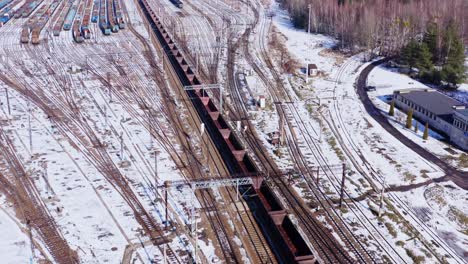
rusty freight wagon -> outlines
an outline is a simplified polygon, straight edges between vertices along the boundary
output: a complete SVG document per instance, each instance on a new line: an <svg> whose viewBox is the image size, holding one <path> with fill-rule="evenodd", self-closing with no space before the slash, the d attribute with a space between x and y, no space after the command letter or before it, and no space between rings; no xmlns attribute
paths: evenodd
<svg viewBox="0 0 468 264"><path fill-rule="evenodd" d="M90 31L89 24L90 24L93 1L91 0L87 0L82 23L80 28L82 36L86 39L89 39L91 34L90 35Z"/></svg>

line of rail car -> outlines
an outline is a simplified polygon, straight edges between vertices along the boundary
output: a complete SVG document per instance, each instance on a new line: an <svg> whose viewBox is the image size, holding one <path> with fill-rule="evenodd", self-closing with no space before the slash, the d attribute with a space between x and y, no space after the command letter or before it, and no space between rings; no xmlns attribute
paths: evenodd
<svg viewBox="0 0 468 264"><path fill-rule="evenodd" d="M97 23L97 22L99 18L99 11L100 1L94 1L93 4L92 15L91 22L93 23Z"/></svg>
<svg viewBox="0 0 468 264"><path fill-rule="evenodd" d="M74 19L77 13L78 5L78 3L73 3L73 4L70 8L65 18L63 25L63 30L68 31L70 30L73 24Z"/></svg>
<svg viewBox="0 0 468 264"><path fill-rule="evenodd" d="M107 10L106 5L107 1L105 0L101 0L100 2L99 21L99 26L101 30L104 35L109 35L111 34L111 30L109 26L107 14Z"/></svg>
<svg viewBox="0 0 468 264"><path fill-rule="evenodd" d="M91 16L93 1L91 0L86 0L86 4L84 12L83 19L80 29L81 31L81 35L86 39L90 39L91 33L90 35L90 30L89 26L91 18Z"/></svg>
<svg viewBox="0 0 468 264"><path fill-rule="evenodd" d="M61 24L59 27L60 22L58 21L62 21L62 25L63 23L64 18L64 13L68 12L68 9L66 9L66 6L69 1L61 1L58 6L57 10L54 15L51 19L50 26L49 24L49 29L51 29L54 36L58 36L62 27ZM57 34L56 32L57 30Z"/></svg>
<svg viewBox="0 0 468 264"><path fill-rule="evenodd" d="M26 18L30 16L33 11L44 1L40 0L42 1L31 1L29 0L23 5L24 7L18 17L18 18L23 17L21 18Z"/></svg>
<svg viewBox="0 0 468 264"><path fill-rule="evenodd" d="M22 29L22 31L20 37L20 42L24 44L25 44L29 43L32 31L37 19L38 18L44 13L47 8L46 4L45 6L44 4L35 15L27 20Z"/></svg>
<svg viewBox="0 0 468 264"><path fill-rule="evenodd" d="M71 1L64 1L63 4L64 5L61 11L58 15L58 17L54 24L52 31L54 36L59 36L61 31L64 26L64 23L67 16L69 12L73 2Z"/></svg>
<svg viewBox="0 0 468 264"><path fill-rule="evenodd" d="M13 1L11 0L1 0L0 3L0 10L1 10L9 4L11 4L9 3Z"/></svg>
<svg viewBox="0 0 468 264"><path fill-rule="evenodd" d="M217 147L230 173L246 175L257 175L252 186L241 187L241 192L247 192L246 201L255 219L262 230L280 263L311 263L315 261L313 254L287 214L285 209L280 204L274 193L268 185L263 183L262 176L234 133L233 133L214 103L202 88L186 91L194 106L205 126L210 136ZM201 83L172 39L146 0L138 0L141 6L166 54L178 77L183 85L200 85Z"/></svg>
<svg viewBox="0 0 468 264"><path fill-rule="evenodd" d="M114 9L113 1L111 0L106 0L107 4L107 13L109 26L111 30L111 31L115 33L119 31L119 27L117 23L115 22Z"/></svg>
<svg viewBox="0 0 468 264"><path fill-rule="evenodd" d="M30 37L30 29L29 25L24 25L22 28L21 34L20 37L20 42L25 44L28 43L29 43Z"/></svg>
<svg viewBox="0 0 468 264"><path fill-rule="evenodd" d="M18 0L20 1L13 1L3 9L0 13L0 26L2 26L12 19L20 8L23 6L24 2L23 0Z"/></svg>
<svg viewBox="0 0 468 264"><path fill-rule="evenodd" d="M40 10L35 16L32 26L31 35L31 43L34 44L39 44L40 42L40 34L44 27L47 23L52 15L56 10L60 3L60 1L59 0L55 0L48 6L44 5Z"/></svg>
<svg viewBox="0 0 468 264"><path fill-rule="evenodd" d="M75 42L80 43L84 41L84 38L82 34L81 27L82 22L83 18L83 12L85 9L85 3L82 1L81 1L78 8L77 13L74 20L72 27L72 35Z"/></svg>
<svg viewBox="0 0 468 264"><path fill-rule="evenodd" d="M123 15L122 10L122 6L121 0L113 0L115 12L115 20L118 25L120 29L124 29L126 26Z"/></svg>

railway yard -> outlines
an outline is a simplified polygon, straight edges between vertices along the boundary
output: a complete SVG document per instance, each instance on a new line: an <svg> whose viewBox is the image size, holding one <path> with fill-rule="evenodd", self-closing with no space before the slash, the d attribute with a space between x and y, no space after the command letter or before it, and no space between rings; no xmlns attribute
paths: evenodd
<svg viewBox="0 0 468 264"><path fill-rule="evenodd" d="M436 165L382 128L374 114L365 107L361 92L367 82L383 89L366 98L385 115L389 106L380 99L390 87L389 80L397 80L400 86L415 84L381 65L384 61L366 61L367 53L345 55L334 49L338 42L329 37L294 29L287 14L276 2L265 0L61 0L0 0L0 233L0 257L10 263L232 263L468 263L467 154L434 138L423 142L420 133L404 129L404 113L399 113L390 125L441 160ZM308 64L316 64L319 73L307 78L303 72Z"/></svg>

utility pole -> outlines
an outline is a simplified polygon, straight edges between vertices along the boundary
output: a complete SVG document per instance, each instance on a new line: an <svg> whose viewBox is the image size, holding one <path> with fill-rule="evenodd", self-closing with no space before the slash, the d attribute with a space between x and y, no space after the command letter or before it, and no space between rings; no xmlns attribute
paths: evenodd
<svg viewBox="0 0 468 264"><path fill-rule="evenodd" d="M195 223L195 234L194 238L195 240L194 257L195 263L197 263L197 261L198 257L197 256L198 252L197 248L198 250L198 234L197 236L198 230L198 225L196 221Z"/></svg>
<svg viewBox="0 0 468 264"><path fill-rule="evenodd" d="M124 160L124 156L122 155L124 155L123 150L123 132L121 132L120 137L120 156L122 161Z"/></svg>
<svg viewBox="0 0 468 264"><path fill-rule="evenodd" d="M285 142L285 134L284 123L284 119L282 115L280 113L279 117L280 127L280 145L284 146Z"/></svg>
<svg viewBox="0 0 468 264"><path fill-rule="evenodd" d="M109 99L109 103L112 103L112 99L111 84L111 77L109 72L107 72L107 77L106 75L107 79L108 87Z"/></svg>
<svg viewBox="0 0 468 264"><path fill-rule="evenodd" d="M165 196L165 226L166 232L168 229L168 199L168 184L167 180L164 184Z"/></svg>
<svg viewBox="0 0 468 264"><path fill-rule="evenodd" d="M107 107L108 106L104 105L104 109L105 121L105 129L107 130L108 121L107 118L108 120L107 113Z"/></svg>
<svg viewBox="0 0 468 264"><path fill-rule="evenodd" d="M385 178L384 181L382 185L380 197L380 201L378 213L378 217L382 216L381 215L381 213L383 206L383 201L385 189Z"/></svg>
<svg viewBox="0 0 468 264"><path fill-rule="evenodd" d="M166 264L167 262L166 246L166 242L163 246L163 264Z"/></svg>
<svg viewBox="0 0 468 264"><path fill-rule="evenodd" d="M320 178L319 177L320 167L317 167L316 175L317 187L319 184L319 180Z"/></svg>
<svg viewBox="0 0 468 264"><path fill-rule="evenodd" d="M31 121L31 112L30 103L28 100L27 104L28 112L28 122L29 136L29 140L31 155L33 150L32 143L32 138Z"/></svg>
<svg viewBox="0 0 468 264"><path fill-rule="evenodd" d="M222 115L223 111L223 85L220 85L220 99L219 97L220 104L220 108L219 110Z"/></svg>
<svg viewBox="0 0 468 264"><path fill-rule="evenodd" d="M341 191L340 198L340 207L342 207L344 192L344 186L346 174L346 165L344 162L342 165L343 169L342 174Z"/></svg>
<svg viewBox="0 0 468 264"><path fill-rule="evenodd" d="M7 103L8 109L8 113L10 117L11 114L10 106L9 97L8 90L9 89L5 88Z"/></svg>
<svg viewBox="0 0 468 264"><path fill-rule="evenodd" d="M34 257L35 259L35 254L34 247L32 231L31 224L29 219L26 220L26 221L29 233L29 237L31 245L30 244L31 248L31 252L30 263L32 264L33 262Z"/></svg>
<svg viewBox="0 0 468 264"><path fill-rule="evenodd" d="M155 183L155 189L158 185L158 173L157 158L157 152L155 149L154 154L154 167L155 165L154 169L155 171L154 175Z"/></svg>

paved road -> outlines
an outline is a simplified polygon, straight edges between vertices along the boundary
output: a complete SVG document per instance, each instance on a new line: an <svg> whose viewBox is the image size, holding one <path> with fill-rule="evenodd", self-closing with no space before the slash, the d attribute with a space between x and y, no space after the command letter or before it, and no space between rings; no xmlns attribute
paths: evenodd
<svg viewBox="0 0 468 264"><path fill-rule="evenodd" d="M368 114L378 122L385 130L396 138L407 147L410 148L423 158L440 167L445 172L446 176L438 179L434 179L434 182L440 182L446 180L450 180L463 189L468 190L468 172L463 172L454 168L430 152L406 137L393 126L389 123L388 119L384 116L380 110L376 108L370 99L365 89L369 73L377 66L388 61L388 59L384 59L372 63L365 68L360 74L357 81L357 92Z"/></svg>

